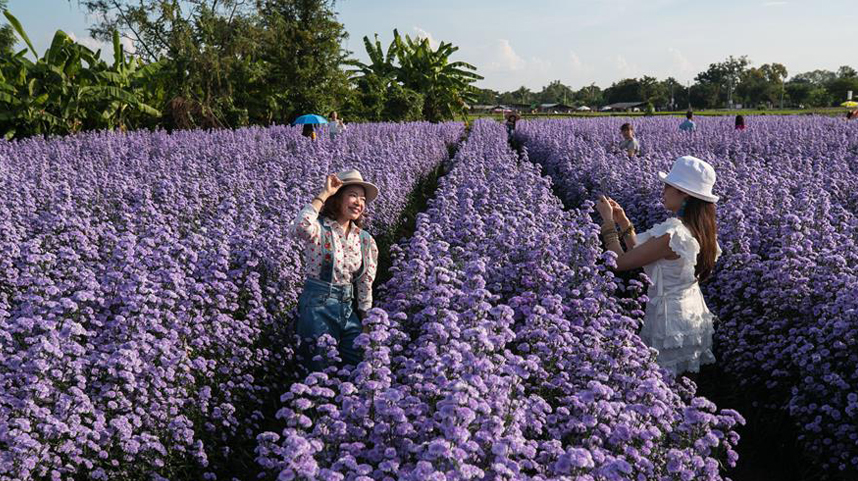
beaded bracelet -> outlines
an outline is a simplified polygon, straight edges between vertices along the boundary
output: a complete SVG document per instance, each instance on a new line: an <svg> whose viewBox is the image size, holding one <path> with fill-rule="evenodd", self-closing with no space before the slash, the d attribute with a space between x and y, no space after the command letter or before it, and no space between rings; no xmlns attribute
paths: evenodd
<svg viewBox="0 0 858 481"><path fill-rule="evenodd" d="M312 199L314 200L318 200L323 204L325 204L325 200L324 200L321 198L317 196Z"/></svg>
<svg viewBox="0 0 858 481"><path fill-rule="evenodd" d="M634 225L629 225L623 232L620 236L621 239L625 239L626 236L630 234L634 234L635 230Z"/></svg>
<svg viewBox="0 0 858 481"><path fill-rule="evenodd" d="M616 231L612 232L608 232L602 235L604 243L607 246L614 242L619 242L619 240L618 235Z"/></svg>

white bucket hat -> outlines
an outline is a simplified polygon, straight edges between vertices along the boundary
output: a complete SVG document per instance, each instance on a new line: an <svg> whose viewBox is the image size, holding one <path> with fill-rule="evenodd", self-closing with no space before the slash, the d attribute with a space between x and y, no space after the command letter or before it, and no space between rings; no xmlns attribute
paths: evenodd
<svg viewBox="0 0 858 481"><path fill-rule="evenodd" d="M360 172L356 169L352 169L337 173L337 177L343 182L341 189L349 185L359 185L364 188L366 197L366 202L370 202L377 197L379 190L374 184L364 181Z"/></svg>
<svg viewBox="0 0 858 481"><path fill-rule="evenodd" d="M661 181L678 189L692 196L708 202L715 203L718 201L719 197L711 193L716 179L716 175L713 167L708 163L702 160L692 156L683 156L677 158L674 162L669 174L662 172L658 174Z"/></svg>

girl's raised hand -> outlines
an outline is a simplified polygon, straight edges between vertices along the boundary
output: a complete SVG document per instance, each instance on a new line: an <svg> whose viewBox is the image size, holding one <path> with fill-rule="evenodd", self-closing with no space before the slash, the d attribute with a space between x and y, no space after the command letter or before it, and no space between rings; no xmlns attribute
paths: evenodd
<svg viewBox="0 0 858 481"><path fill-rule="evenodd" d="M343 184L343 181L334 174L331 174L327 176L325 184L325 191L329 196L335 194Z"/></svg>
<svg viewBox="0 0 858 481"><path fill-rule="evenodd" d="M608 202L612 209L613 218L619 222L627 219L626 215L623 208L615 200L611 198L607 198Z"/></svg>
<svg viewBox="0 0 858 481"><path fill-rule="evenodd" d="M596 203L595 207L598 212L601 216L604 221L613 221L613 209L607 198L603 195L600 195Z"/></svg>

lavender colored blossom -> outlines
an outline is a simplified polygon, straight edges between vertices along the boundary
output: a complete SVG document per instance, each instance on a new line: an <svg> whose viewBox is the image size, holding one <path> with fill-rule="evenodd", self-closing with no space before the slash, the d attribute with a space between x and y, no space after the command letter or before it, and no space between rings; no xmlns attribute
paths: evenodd
<svg viewBox="0 0 858 481"><path fill-rule="evenodd" d="M660 204L662 185L655 173L668 170L676 156L690 154L712 163L717 173L719 240L724 252L716 267L713 278L702 286L708 303L720 320L715 327L715 353L721 366L738 384L738 389L765 408L789 414L806 454L822 473L842 472L845 477L858 475L858 263L858 134L858 125L837 119L817 116L785 117L749 117L747 131L735 131L729 117L700 118L697 133L676 132L675 120L664 117L633 120L644 155L630 159L614 149L622 119L554 120L543 122L522 122L515 132L531 158L544 166L568 205L582 205L604 190L620 202L640 232L668 215Z"/></svg>
<svg viewBox="0 0 858 481"><path fill-rule="evenodd" d="M642 290L631 288L626 301L617 300L618 282L609 268L589 212L592 204L566 212L537 165L518 158L508 145L503 127L491 121L476 122L424 213L419 214L414 236L394 248L393 278L379 290L379 303L367 320L369 332L357 340L366 350L366 359L353 370L311 380L336 392L333 403L304 390L283 398L282 431L258 436L257 461L271 477L300 478L322 467L347 479L457 480L662 479L670 462L695 479L720 480L717 464L728 457L739 437L730 427L745 421L735 411L718 411L712 403L695 401L693 390L680 385L658 368L652 354L634 333L641 320ZM334 405L328 411L297 409L322 402ZM314 419L310 427L296 421L304 414Z"/></svg>
<svg viewBox="0 0 858 481"><path fill-rule="evenodd" d="M208 132L90 133L61 139L0 142L0 479L176 479L231 464L233 446L262 432L262 407L267 398L281 394L296 375L287 325L303 282L300 247L288 231L295 214L321 189L325 174L354 166L385 193L369 207L372 233L381 234L394 228L416 184L439 166L462 133L462 124L357 124L336 139L309 142L293 128L277 127ZM320 469L307 461L321 447L310 442L290 454L309 473ZM314 425L309 417L298 424L303 428ZM306 411L327 407L317 403Z"/></svg>

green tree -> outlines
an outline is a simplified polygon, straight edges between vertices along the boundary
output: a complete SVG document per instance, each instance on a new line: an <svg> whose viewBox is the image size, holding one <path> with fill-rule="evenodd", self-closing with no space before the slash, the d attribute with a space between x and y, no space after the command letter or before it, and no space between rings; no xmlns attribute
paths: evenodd
<svg viewBox="0 0 858 481"><path fill-rule="evenodd" d="M667 102L661 106L672 110L680 109L685 107L688 99L687 88L684 86L673 77L668 77L667 79L661 82L662 88L667 100Z"/></svg>
<svg viewBox="0 0 858 481"><path fill-rule="evenodd" d="M854 68L845 65L838 68L837 75L838 78L849 78L858 77L858 72Z"/></svg>
<svg viewBox="0 0 858 481"><path fill-rule="evenodd" d="M575 100L582 105L593 107L600 105L604 103L604 91L594 83L590 85L583 87L575 93Z"/></svg>
<svg viewBox="0 0 858 481"><path fill-rule="evenodd" d="M502 93L499 99L500 103L505 105L514 104L524 104L531 105L536 102L536 95L531 90L524 86L522 86L514 91Z"/></svg>
<svg viewBox="0 0 858 481"><path fill-rule="evenodd" d="M847 91L853 91L853 96L858 95L858 77L844 77L842 78L838 78L828 83L825 88L830 96L831 100L829 104L835 106L847 100Z"/></svg>
<svg viewBox="0 0 858 481"><path fill-rule="evenodd" d="M737 96L746 104L757 105L762 103L771 104L777 104L779 100L784 93L785 87L784 81L787 75L787 71L786 67L778 63L765 64L757 68L750 68L745 70L742 74L740 82L736 89Z"/></svg>
<svg viewBox="0 0 858 481"><path fill-rule="evenodd" d="M424 99L423 115L425 119L434 122L450 119L462 112L466 103L474 103L475 93L472 83L484 78L476 73L476 67L463 61L451 61L450 56L460 49L448 42L441 42L436 50L432 48L428 38L414 39L407 35L403 39L394 29L394 37L396 44L396 53L398 62L397 79L404 86L423 95Z"/></svg>
<svg viewBox="0 0 858 481"><path fill-rule="evenodd" d="M792 80L801 81L806 81L815 86L822 87L831 81L837 78L837 73L828 70L818 69L817 70L800 73L792 77Z"/></svg>
<svg viewBox="0 0 858 481"><path fill-rule="evenodd" d="M386 93L386 98L380 120L397 121L417 121L423 119L424 96L421 94L395 83L394 82Z"/></svg>
<svg viewBox="0 0 858 481"><path fill-rule="evenodd" d="M407 35L403 38L394 30L394 39L385 53L376 33L375 42L371 42L368 37L364 37L364 45L370 60L368 64L352 60L345 63L356 67L353 78L358 81L358 90L374 89L378 87L386 89L396 84L405 89L401 92L400 99L416 99L412 93L418 93L423 99L423 118L432 121L451 119L456 115L464 111L466 104L475 104L477 91L471 84L483 77L475 73L476 68L469 63L458 61L451 61L449 57L459 49L448 42L441 42L437 49L432 48L428 39L413 39Z"/></svg>
<svg viewBox="0 0 858 481"><path fill-rule="evenodd" d="M149 77L157 72L159 66L154 64L141 67L132 59L127 59L119 43L118 34L113 37L116 45L113 67L108 67L100 58L100 52L95 52L75 42L61 30L57 31L50 46L43 55L39 56L19 21L7 11L4 15L27 46L27 50L0 57L0 133L8 138L42 134L68 134L87 129L116 128L123 129L140 125L133 122L144 116L158 117L161 112L146 103L145 86ZM31 53L35 61L26 58L26 53Z"/></svg>
<svg viewBox="0 0 858 481"><path fill-rule="evenodd" d="M651 104L654 110L656 106L662 108L669 104L669 94L663 83L658 81L655 77L645 76L640 79L640 98L649 104Z"/></svg>
<svg viewBox="0 0 858 481"><path fill-rule="evenodd" d="M483 89L477 88L474 96L474 100L475 104L494 105L498 103L500 92L490 89Z"/></svg>
<svg viewBox="0 0 858 481"><path fill-rule="evenodd" d="M339 67L347 61L347 52L341 48L341 43L347 36L343 25L337 21L333 8L333 2L329 0L261 0L260 14L264 28L262 36L261 57L266 66L265 82L274 94L279 108L274 119L281 122L289 122L299 115L311 112L325 112L338 107L349 93L349 79L347 73Z"/></svg>
<svg viewBox="0 0 858 481"><path fill-rule="evenodd" d="M536 95L536 100L540 103L560 103L567 104L574 102L575 92L569 87L561 83L561 80L554 80L548 85L544 87L541 92Z"/></svg>
<svg viewBox="0 0 858 481"><path fill-rule="evenodd" d="M785 93L791 105L796 106L810 106L810 99L812 91L816 88L811 82L805 80L793 78L785 84Z"/></svg>
<svg viewBox="0 0 858 481"><path fill-rule="evenodd" d="M115 29L132 40L138 53L148 60L165 59L164 73L168 90L166 105L168 127L205 127L234 126L252 123L289 122L296 115L308 112L323 112L346 103L351 92L346 74L339 67L347 55L340 46L347 33L335 17L332 0L109 0L79 0L80 5L99 19L90 31L95 38L106 39Z"/></svg>
<svg viewBox="0 0 858 481"><path fill-rule="evenodd" d="M614 83L604 91L605 100L609 103L632 102L643 101L641 84L639 80L635 78L627 78Z"/></svg>
<svg viewBox="0 0 858 481"><path fill-rule="evenodd" d="M707 70L698 74L695 78L696 86L695 90L704 107L716 107L730 104L733 100L733 93L738 85L743 73L752 62L746 56L736 57L730 56L725 61L711 64Z"/></svg>
<svg viewBox="0 0 858 481"><path fill-rule="evenodd" d="M15 34L13 28L10 24L3 22L5 23L0 24L0 55L11 54L16 42ZM0 0L0 12L6 11L8 0Z"/></svg>

